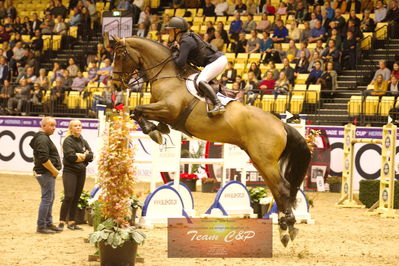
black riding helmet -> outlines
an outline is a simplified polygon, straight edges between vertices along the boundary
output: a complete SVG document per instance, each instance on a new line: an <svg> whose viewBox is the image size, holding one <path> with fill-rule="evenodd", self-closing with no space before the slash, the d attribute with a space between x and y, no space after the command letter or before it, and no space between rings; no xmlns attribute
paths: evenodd
<svg viewBox="0 0 399 266"><path fill-rule="evenodd" d="M181 31L179 32L184 32L188 31L189 27L188 23L187 22L184 18L180 17L174 17L172 18L171 18L167 27L165 28L168 29L178 29Z"/></svg>

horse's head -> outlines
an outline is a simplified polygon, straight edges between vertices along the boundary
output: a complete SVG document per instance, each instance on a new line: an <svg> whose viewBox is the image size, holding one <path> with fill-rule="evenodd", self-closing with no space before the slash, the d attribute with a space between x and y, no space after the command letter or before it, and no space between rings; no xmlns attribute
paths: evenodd
<svg viewBox="0 0 399 266"><path fill-rule="evenodd" d="M136 50L126 44L126 40L118 38L119 37L114 37L116 43L114 49L114 55L112 84L114 87L118 87L122 85L126 86L133 74L139 69L141 64L141 60L140 53Z"/></svg>

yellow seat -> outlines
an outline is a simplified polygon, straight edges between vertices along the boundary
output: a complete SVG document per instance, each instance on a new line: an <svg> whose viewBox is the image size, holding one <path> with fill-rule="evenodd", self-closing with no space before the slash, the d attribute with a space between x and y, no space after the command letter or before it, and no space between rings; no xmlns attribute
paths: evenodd
<svg viewBox="0 0 399 266"><path fill-rule="evenodd" d="M386 22L383 23L379 22L376 27L375 30L375 38L378 40L383 40L387 39L387 35L388 23Z"/></svg>
<svg viewBox="0 0 399 266"><path fill-rule="evenodd" d="M75 91L71 91L67 97L67 99L66 103L68 108L70 109L74 109L78 107L80 101L80 97L79 92Z"/></svg>
<svg viewBox="0 0 399 266"><path fill-rule="evenodd" d="M364 110L364 114L367 116L373 116L377 114L379 102L379 97L377 96L367 96L364 105L365 105Z"/></svg>
<svg viewBox="0 0 399 266"><path fill-rule="evenodd" d="M309 75L310 74L298 74L298 75L295 80L295 84L305 84L306 81Z"/></svg>
<svg viewBox="0 0 399 266"><path fill-rule="evenodd" d="M78 34L78 26L71 26L69 29L69 36L71 36L75 38L77 38Z"/></svg>
<svg viewBox="0 0 399 266"><path fill-rule="evenodd" d="M207 26L205 25L201 25L199 32L201 34L205 34L207 30Z"/></svg>
<svg viewBox="0 0 399 266"><path fill-rule="evenodd" d="M234 65L234 69L238 70L237 71L237 75L242 75L245 69L245 64L243 63L237 63Z"/></svg>
<svg viewBox="0 0 399 266"><path fill-rule="evenodd" d="M362 112L362 105L363 97L361 96L351 96L351 97L348 103L348 114L351 116L359 116Z"/></svg>
<svg viewBox="0 0 399 266"><path fill-rule="evenodd" d="M371 32L365 32L363 33L364 37L361 41L360 46L361 50L370 50L371 48L372 43L372 39L373 33Z"/></svg>
<svg viewBox="0 0 399 266"><path fill-rule="evenodd" d="M52 45L52 49L55 50L59 50L61 46L61 40L62 36L60 35L53 35Z"/></svg>
<svg viewBox="0 0 399 266"><path fill-rule="evenodd" d="M189 8L188 7L187 12L190 12L191 13L191 17L195 17L197 13L197 9L195 8Z"/></svg>
<svg viewBox="0 0 399 266"><path fill-rule="evenodd" d="M204 19L202 18L204 17L195 17L193 21L193 25L201 25L202 24Z"/></svg>
<svg viewBox="0 0 399 266"><path fill-rule="evenodd" d="M165 15L168 15L172 17L173 15L174 17L175 9L165 9L164 12Z"/></svg>
<svg viewBox="0 0 399 266"><path fill-rule="evenodd" d="M202 17L203 15L203 9L202 8L198 8L196 16L198 17Z"/></svg>
<svg viewBox="0 0 399 266"><path fill-rule="evenodd" d="M294 95L291 97L290 106L290 112L293 114L300 114L302 112L304 99L304 95Z"/></svg>
<svg viewBox="0 0 399 266"><path fill-rule="evenodd" d="M234 62L236 57L234 53L226 53L225 56L227 57L228 61L230 61Z"/></svg>
<svg viewBox="0 0 399 266"><path fill-rule="evenodd" d="M79 107L81 109L87 109L89 105L90 99L89 97L83 98L83 90L80 96Z"/></svg>
<svg viewBox="0 0 399 266"><path fill-rule="evenodd" d="M394 107L395 97L393 96L383 96L381 99L381 101L379 107L379 115L382 116L387 116L389 115L389 111Z"/></svg>
<svg viewBox="0 0 399 266"><path fill-rule="evenodd" d="M213 23L214 23L216 18L214 17L205 17L205 20L203 21L207 22L209 21Z"/></svg>
<svg viewBox="0 0 399 266"><path fill-rule="evenodd" d="M251 53L249 56L248 62L250 63L254 62L258 63L260 61L261 57L261 53Z"/></svg>
<svg viewBox="0 0 399 266"><path fill-rule="evenodd" d="M186 11L185 9L179 9L181 8L177 9L176 8L175 15L175 16L182 17L183 17Z"/></svg>
<svg viewBox="0 0 399 266"><path fill-rule="evenodd" d="M132 92L130 95L129 102L129 107L132 109L138 105L140 105L140 93L136 92Z"/></svg>
<svg viewBox="0 0 399 266"><path fill-rule="evenodd" d="M225 23L227 21L227 17L225 16L220 16L216 18L216 22L221 22Z"/></svg>
<svg viewBox="0 0 399 266"><path fill-rule="evenodd" d="M30 43L31 41L31 36L29 35L22 35L21 37L23 42Z"/></svg>
<svg viewBox="0 0 399 266"><path fill-rule="evenodd" d="M239 63L243 63L245 64L247 62L248 58L248 54L246 53L238 53L236 58L236 62Z"/></svg>
<svg viewBox="0 0 399 266"><path fill-rule="evenodd" d="M151 97L151 93L147 92L145 92L142 99L142 104L149 104L150 102Z"/></svg>
<svg viewBox="0 0 399 266"><path fill-rule="evenodd" d="M293 87L292 95L295 96L300 96L305 97L307 89L307 85L305 84L295 84L294 89Z"/></svg>
<svg viewBox="0 0 399 266"><path fill-rule="evenodd" d="M263 95L261 105L262 103L262 108L263 110L268 112L272 112L274 111L275 99L274 95Z"/></svg>
<svg viewBox="0 0 399 266"><path fill-rule="evenodd" d="M275 99L275 104L274 111L277 113L285 113L285 112L287 109L287 107L289 99L288 95L278 95L276 101Z"/></svg>
<svg viewBox="0 0 399 266"><path fill-rule="evenodd" d="M306 99L307 103L315 104L316 103L320 100L320 96L321 86L320 84L313 84L309 85L308 89L306 92Z"/></svg>

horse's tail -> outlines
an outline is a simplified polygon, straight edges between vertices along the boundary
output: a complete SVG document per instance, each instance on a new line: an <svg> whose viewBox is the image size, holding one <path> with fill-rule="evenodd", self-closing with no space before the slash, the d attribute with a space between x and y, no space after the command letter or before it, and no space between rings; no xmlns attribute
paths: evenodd
<svg viewBox="0 0 399 266"><path fill-rule="evenodd" d="M295 207L296 203L296 195L303 181L310 162L311 154L306 142L302 135L294 128L284 123L284 127L287 133L287 143L285 148L280 158L280 163L281 173L290 184L290 199L291 206Z"/></svg>

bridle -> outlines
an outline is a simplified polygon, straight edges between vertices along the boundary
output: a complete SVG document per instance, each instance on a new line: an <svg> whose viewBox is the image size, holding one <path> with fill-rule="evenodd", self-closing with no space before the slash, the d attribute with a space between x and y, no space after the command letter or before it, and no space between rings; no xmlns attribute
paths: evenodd
<svg viewBox="0 0 399 266"><path fill-rule="evenodd" d="M145 83L144 81L140 81L144 77L146 72L161 66L160 70L153 76L147 79L148 82L153 82L162 79L175 77L177 76L172 76L158 77L168 62L172 61L173 59L172 55L171 55L159 63L146 69L140 69L141 64L139 62L137 68L130 71L123 71L123 59L122 62L121 71L113 71L113 73L117 74L121 77L117 79L112 78L112 80L121 82L124 87L128 88L129 86L138 85ZM125 39L123 39L123 44L118 42L115 47L114 52L115 58L118 50L122 50L122 54L118 56L124 57L128 56L134 63L134 59L128 51L126 46ZM142 72L141 74L131 82L129 83L133 74ZM115 64L115 59L114 62Z"/></svg>

